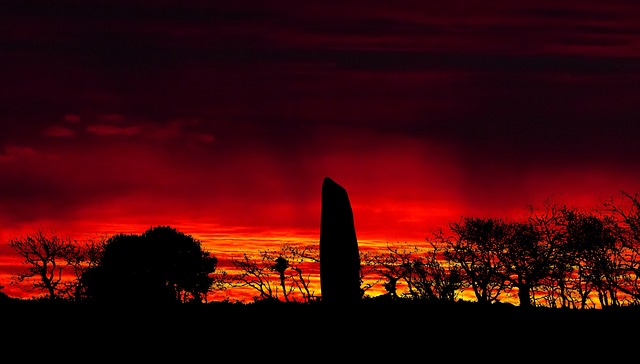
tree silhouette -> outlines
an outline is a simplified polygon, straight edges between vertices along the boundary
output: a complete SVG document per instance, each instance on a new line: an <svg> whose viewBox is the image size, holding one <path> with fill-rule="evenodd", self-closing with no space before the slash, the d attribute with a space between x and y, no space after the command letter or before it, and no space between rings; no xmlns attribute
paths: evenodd
<svg viewBox="0 0 640 364"><path fill-rule="evenodd" d="M640 201L638 196L622 192L617 200L612 198L599 209L585 210L546 201L542 209L530 208L530 216L522 221L488 218L465 217L426 240L431 248L410 245L388 248L383 253L368 249L361 253L360 287L377 293L385 289L384 301L440 301L455 302L475 294L475 301L483 305L509 299L515 293L521 307L541 306L579 310L640 305ZM162 303L207 302L211 290L222 286L248 288L257 291L254 301L317 302L319 251L317 244L305 245L284 244L278 249L261 251L257 259L245 252L243 259L230 258L233 274L217 269L217 258L203 251L199 241L168 226L156 226L140 234L120 234L82 244L69 238L40 230L22 237L10 239L9 244L24 260L27 270L13 278L24 287L41 294L37 301L53 299L124 303ZM10 298L1 293L0 298Z"/></svg>
<svg viewBox="0 0 640 364"><path fill-rule="evenodd" d="M565 219L567 234L567 248L576 258L576 267L578 276L583 278L580 287L582 307L585 307L592 292L596 293L600 306L619 306L619 301L615 287L618 271L617 250L616 239L610 222L605 218L574 210L565 210Z"/></svg>
<svg viewBox="0 0 640 364"><path fill-rule="evenodd" d="M271 273L273 272L273 263L267 253L263 251L260 255L260 261L258 261L245 252L241 258L233 258L229 261L233 267L238 273L227 276L229 280L228 284L232 287L247 287L257 291L258 296L253 296L254 301L267 300L278 300L278 292L272 281Z"/></svg>
<svg viewBox="0 0 640 364"><path fill-rule="evenodd" d="M275 261L272 267L272 269L276 271L279 275L280 284L282 289L285 301L289 302L289 296L286 285L285 281L287 280L285 275L286 271L289 266L288 260L280 255Z"/></svg>
<svg viewBox="0 0 640 364"><path fill-rule="evenodd" d="M409 298L414 300L435 301L453 301L457 298L457 294L462 287L463 283L458 266L445 267L439 260L439 250L433 245L428 249L422 249L417 246L410 246L406 244L399 246L388 245L385 253L372 252L362 253L363 271L369 280L374 279L374 283L368 283L364 285L365 289L369 289L383 278L382 286L387 293L387 297L393 300L404 298ZM402 289L399 294L398 289Z"/></svg>
<svg viewBox="0 0 640 364"><path fill-rule="evenodd" d="M400 294L398 294L398 283L409 274L407 270L411 263L412 255L404 250L400 251L400 248L393 247L388 244L385 252L364 252L360 253L361 257L362 267L361 271L363 281L370 281L364 284L360 284L365 293L377 284L381 282L388 298L394 300L400 298Z"/></svg>
<svg viewBox="0 0 640 364"><path fill-rule="evenodd" d="M311 265L319 263L319 252L317 246L297 246L290 244L282 244L278 250L267 249L259 251L259 257L255 258L245 252L241 258L233 258L229 261L237 272L227 277L230 286L251 288L259 294L253 297L254 301L260 301L311 302L316 300L315 292L311 287L311 273L305 272L304 267L312 269Z"/></svg>
<svg viewBox="0 0 640 364"><path fill-rule="evenodd" d="M640 258L640 198L638 194L632 194L622 191L617 195L604 204L604 210L611 214L615 224L614 231L620 248L616 250L616 258L620 262L618 279L615 281L616 289L630 297L631 303L640 301Z"/></svg>
<svg viewBox="0 0 640 364"><path fill-rule="evenodd" d="M81 279L86 299L101 302L132 303L151 303L155 304L192 302L201 303L207 301L207 295L214 282L213 274L217 264L217 258L202 250L200 241L169 226L157 226L145 231L142 235L128 234L117 234L108 239L99 263L85 272Z"/></svg>
<svg viewBox="0 0 640 364"><path fill-rule="evenodd" d="M495 252L501 238L501 231L500 222L491 218L478 218L466 217L460 222L454 222L450 224L450 234L441 230L434 235L434 242L444 249L443 255L449 266L456 268L466 282L465 286L470 287L479 303L491 303L496 302L506 286L504 279L502 263L496 256Z"/></svg>
<svg viewBox="0 0 640 364"><path fill-rule="evenodd" d="M14 276L15 282L20 283L30 282L26 289L37 292L43 292L46 299L67 299L73 296L75 292L74 273L82 273L83 266L91 255L85 255L89 252L69 237L64 237L52 231L46 233L41 227L34 232L21 237L17 237L9 239L9 245L17 254L23 258L23 263L27 266L26 271L18 273Z"/></svg>
<svg viewBox="0 0 640 364"><path fill-rule="evenodd" d="M538 291L539 302L551 307L566 307L584 309L591 307L619 306L625 292L620 286L623 281L632 282L636 279L629 276L628 264L633 260L633 244L625 245L623 237L625 230L610 212L582 211L578 209L546 201L542 209L531 209L532 213L530 219L549 248L549 271Z"/></svg>
<svg viewBox="0 0 640 364"><path fill-rule="evenodd" d="M443 255L441 249L431 242L431 250L424 256L420 257L413 262L412 269L412 276L409 281L410 295L417 296L411 288L414 287L418 297L425 297L434 300L453 302L457 300L459 295L464 288L468 286L463 279L464 275L458 265L449 265L443 262Z"/></svg>
<svg viewBox="0 0 640 364"><path fill-rule="evenodd" d="M537 295L537 302L548 307L577 308L580 300L574 299L574 285L575 281L574 270L576 258L567 247L566 240L567 233L565 228L564 217L567 207L546 199L541 209L533 206L528 207L530 215L528 220L533 224L540 235L540 239L549 249L549 268L548 275L542 279L539 285Z"/></svg>
<svg viewBox="0 0 640 364"><path fill-rule="evenodd" d="M150 229L143 233L142 237L153 250L154 254L154 260L159 272L163 274L166 285L175 296L178 301L185 302L202 302L206 300L206 296L213 284L213 279L210 275L215 272L217 264L217 258L202 250L201 242L189 235L179 232L175 229L167 226L159 226Z"/></svg>
<svg viewBox="0 0 640 364"><path fill-rule="evenodd" d="M506 293L516 288L520 306L525 308L533 306L534 291L549 274L551 265L550 249L543 241L539 232L533 224L526 222L500 221L496 227L499 232L499 236L496 241L495 254L500 263L501 271L504 281L507 282Z"/></svg>

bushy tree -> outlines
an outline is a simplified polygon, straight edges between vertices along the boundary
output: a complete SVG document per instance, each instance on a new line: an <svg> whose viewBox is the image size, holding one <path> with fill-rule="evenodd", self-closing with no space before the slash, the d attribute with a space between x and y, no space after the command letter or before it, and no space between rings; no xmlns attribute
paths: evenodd
<svg viewBox="0 0 640 364"><path fill-rule="evenodd" d="M99 262L96 266L89 269L83 274L81 281L85 298L93 301L125 303L146 303L155 304L164 303L205 302L214 281L213 274L217 265L217 258L202 249L200 241L169 226L159 226L151 228L140 235L132 234L117 234L108 239Z"/></svg>

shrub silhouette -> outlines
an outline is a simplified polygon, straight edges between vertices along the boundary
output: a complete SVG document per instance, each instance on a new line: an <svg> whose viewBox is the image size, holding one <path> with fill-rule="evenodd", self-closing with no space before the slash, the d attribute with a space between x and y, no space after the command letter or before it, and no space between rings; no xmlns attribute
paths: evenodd
<svg viewBox="0 0 640 364"><path fill-rule="evenodd" d="M81 278L86 300L97 302L161 304L166 303L201 302L206 301L206 295L214 280L209 274L214 273L217 263L217 258L202 250L200 242L192 237L167 226L158 226L149 229L141 235L129 234L117 234L110 238L105 245L103 253L98 265L86 271Z"/></svg>

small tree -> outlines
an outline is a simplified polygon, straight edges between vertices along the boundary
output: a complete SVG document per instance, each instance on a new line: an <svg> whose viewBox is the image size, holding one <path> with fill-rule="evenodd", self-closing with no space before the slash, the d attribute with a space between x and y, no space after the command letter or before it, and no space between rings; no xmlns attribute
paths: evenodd
<svg viewBox="0 0 640 364"><path fill-rule="evenodd" d="M618 196L612 197L609 201L604 204L604 208L610 215L614 223L614 232L620 245L616 252L616 260L620 262L619 271L620 274L616 282L616 289L625 294L630 305L640 305L640 197L637 193L633 195L622 190Z"/></svg>
<svg viewBox="0 0 640 364"><path fill-rule="evenodd" d="M596 294L601 307L612 306L619 306L620 302L616 288L621 265L619 250L614 230L608 217L604 217L575 210L567 210L565 214L567 237L567 245L571 253L577 257L576 274L583 279L581 286L582 298L582 308L586 307L592 292Z"/></svg>
<svg viewBox="0 0 640 364"><path fill-rule="evenodd" d="M246 253L243 254L242 258L232 258L230 261L231 264L238 273L228 275L229 287L247 287L257 291L258 295L253 297L254 301L267 300L278 300L277 291L275 285L271 276L273 263L269 261L269 258L265 252L261 252L259 262Z"/></svg>
<svg viewBox="0 0 640 364"><path fill-rule="evenodd" d="M552 264L550 255L552 251L542 238L541 234L531 222L503 221L500 224L500 236L495 249L495 255L501 263L503 279L508 285L505 291L509 292L516 287L520 307L533 307L536 290L552 272Z"/></svg>
<svg viewBox="0 0 640 364"><path fill-rule="evenodd" d="M440 261L441 253L435 244L431 244L431 248L423 249L416 246L391 246L387 244L387 251L383 253L363 253L361 260L370 281L376 278L375 282L364 286L370 288L384 280L381 284L387 293L387 297L393 300L401 298L408 298L416 300L433 301L455 301L460 290L465 287L458 266L445 267Z"/></svg>
<svg viewBox="0 0 640 364"><path fill-rule="evenodd" d="M296 246L289 244L283 244L279 250L261 250L257 259L245 253L241 258L234 258L229 261L237 273L228 275L228 279L230 287L247 287L257 291L258 295L253 297L255 301L280 300L287 302L294 301L311 302L316 299L315 294L310 285L310 273L306 273L304 269L310 265L319 262L319 252L317 248L312 246Z"/></svg>
<svg viewBox="0 0 640 364"><path fill-rule="evenodd" d="M26 271L18 273L14 276L14 283L30 283L25 287L28 291L44 293L45 298L54 299L69 298L73 293L70 289L74 277L72 273L73 268L79 266L85 261L84 250L68 237L64 237L52 231L46 233L41 227L34 232L21 237L17 237L9 239L9 246L23 259L23 263L27 266Z"/></svg>
<svg viewBox="0 0 640 364"><path fill-rule="evenodd" d="M399 248L391 246L387 243L386 251L382 252L362 252L360 259L362 263L362 269L363 277L369 283L361 284L365 292L380 283L386 292L386 297L392 300L400 298L401 294L398 293L398 283L408 275L407 269L410 265L413 252L408 252L404 249L400 250Z"/></svg>
<svg viewBox="0 0 640 364"><path fill-rule="evenodd" d="M502 264L496 255L496 250L502 238L502 221L494 218L478 218L468 217L459 222L451 223L449 227L451 232L446 234L443 230L435 233L433 242L443 249L443 257L450 267L456 267L456 279L465 279L460 285L470 287L479 303L492 303L498 301L499 296L503 293L506 285L502 272L504 271Z"/></svg>

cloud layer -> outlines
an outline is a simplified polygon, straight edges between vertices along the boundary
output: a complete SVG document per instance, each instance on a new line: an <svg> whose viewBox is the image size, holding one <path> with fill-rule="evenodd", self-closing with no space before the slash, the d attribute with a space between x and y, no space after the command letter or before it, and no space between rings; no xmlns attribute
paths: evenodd
<svg viewBox="0 0 640 364"><path fill-rule="evenodd" d="M191 222L205 225L313 232L319 225L320 186L324 176L330 176L350 191L359 233L368 239L421 241L430 228L467 214L512 214L555 193L571 202L591 204L622 189L636 192L640 186L640 172L637 168L640 102L640 7L631 1L540 1L476 3L455 0L445 7L410 1L389 3L353 2L318 6L289 2L270 3L245 1L212 5L201 1L66 2L61 5L29 0L6 2L0 20L7 30L1 37L0 75L4 105L0 112L0 220L4 226L29 226L43 221L92 227L107 223L173 224Z"/></svg>

